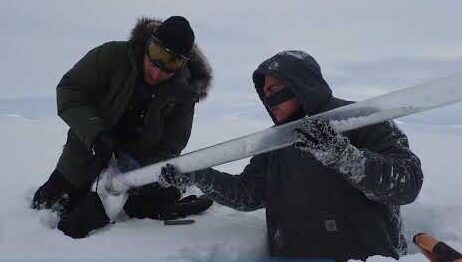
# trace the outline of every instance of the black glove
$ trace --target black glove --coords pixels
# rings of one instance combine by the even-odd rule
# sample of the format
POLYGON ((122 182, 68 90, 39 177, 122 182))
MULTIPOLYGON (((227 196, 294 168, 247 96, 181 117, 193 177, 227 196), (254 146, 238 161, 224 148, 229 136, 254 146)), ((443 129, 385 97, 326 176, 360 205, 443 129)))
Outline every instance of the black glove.
POLYGON ((186 187, 188 187, 194 185, 195 181, 195 179, 194 172, 190 173, 182 173, 174 166, 170 164, 168 164, 164 167, 162 167, 161 174, 159 178, 159 185, 163 187, 168 187, 173 186, 179 189, 183 192, 185 191, 186 187))
POLYGON ((131 189, 128 192, 129 196, 123 208, 125 212, 129 217, 133 217, 141 219, 146 218, 158 219, 164 207, 173 204, 179 200, 181 196, 180 192, 177 188, 173 187, 165 188, 160 187, 158 183, 153 183, 147 185, 131 189))
POLYGON ((214 202, 205 196, 198 197, 191 195, 180 200, 181 195, 180 191, 175 187, 163 188, 156 183, 147 185, 129 190, 129 196, 124 206, 124 211, 129 217, 133 217, 141 219, 146 218, 166 220, 184 217, 188 215, 197 214, 209 208, 214 202))
POLYGON ((109 219, 106 214, 104 207, 97 193, 95 192, 89 192, 79 205, 75 209, 68 213, 62 216, 58 224, 58 229, 62 231, 65 234, 73 238, 82 238, 86 237, 91 230, 97 229, 102 227, 109 223, 109 219))
POLYGON ((93 157, 96 162, 98 168, 103 169, 107 168, 108 166, 109 161, 114 153, 115 149, 115 145, 114 140, 110 132, 102 132, 97 135, 92 144, 91 149, 93 157))
POLYGON ((347 138, 339 133, 332 127, 328 121, 317 119, 305 118, 305 119, 301 128, 296 128, 295 131, 297 133, 298 139, 293 145, 302 152, 308 152, 324 165, 329 166, 334 166, 343 155, 347 148, 352 146, 347 138))
POLYGON ((171 205, 165 206, 162 210, 160 216, 160 220, 168 220, 186 217, 186 216, 200 213, 206 210, 212 206, 213 201, 204 195, 198 197, 195 195, 190 195, 186 197, 171 205))
POLYGON ((35 192, 31 205, 32 209, 50 209, 61 214, 65 213, 73 209, 81 200, 85 195, 88 190, 86 187, 82 188, 78 188, 70 182, 58 171, 54 170, 47 181, 35 192))

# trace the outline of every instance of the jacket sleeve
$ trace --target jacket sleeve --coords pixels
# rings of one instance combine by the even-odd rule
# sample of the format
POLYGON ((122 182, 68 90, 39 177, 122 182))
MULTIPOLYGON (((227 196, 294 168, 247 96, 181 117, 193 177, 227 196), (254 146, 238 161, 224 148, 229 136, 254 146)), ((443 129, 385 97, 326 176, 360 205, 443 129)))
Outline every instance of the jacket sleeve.
POLYGON ((194 109, 195 103, 193 101, 175 106, 175 107, 166 119, 164 124, 162 136, 158 144, 153 147, 152 150, 145 155, 140 157, 140 161, 143 166, 153 164, 162 160, 163 160, 180 155, 181 151, 185 148, 189 140, 191 132, 194 114, 194 109))
POLYGON ((365 136, 367 140, 364 148, 359 149, 351 145, 347 149, 335 166, 353 186, 364 193, 369 199, 389 205, 401 205, 410 203, 414 201, 420 191, 423 181, 423 177, 420 160, 409 148, 408 139, 393 122, 387 122, 366 129, 365 136))
POLYGON ((221 204, 240 211, 251 211, 265 207, 266 197, 265 193, 266 189, 265 163, 266 159, 263 154, 252 158, 244 170, 240 175, 232 175, 222 172, 220 172, 211 168, 195 172, 195 184, 205 194, 215 201, 221 204))
POLYGON ((108 128, 105 124, 98 111, 97 107, 99 100, 104 94, 109 82, 108 77, 109 66, 108 55, 103 53, 107 52, 108 44, 105 44, 90 51, 67 72, 62 78, 57 87, 57 105, 58 115, 68 124, 71 129, 86 146, 89 149, 94 138, 98 133, 108 128))

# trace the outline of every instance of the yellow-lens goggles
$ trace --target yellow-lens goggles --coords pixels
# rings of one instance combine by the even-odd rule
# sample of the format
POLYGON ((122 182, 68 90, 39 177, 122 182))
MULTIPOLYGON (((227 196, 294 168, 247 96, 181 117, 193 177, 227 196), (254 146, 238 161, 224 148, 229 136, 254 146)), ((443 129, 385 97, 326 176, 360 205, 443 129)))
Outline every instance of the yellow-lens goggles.
POLYGON ((169 49, 162 46, 159 41, 152 37, 148 42, 146 48, 146 53, 148 57, 152 64, 156 65, 158 67, 162 70, 168 72, 173 72, 178 70, 182 68, 186 63, 188 59, 187 57, 175 54, 169 49))

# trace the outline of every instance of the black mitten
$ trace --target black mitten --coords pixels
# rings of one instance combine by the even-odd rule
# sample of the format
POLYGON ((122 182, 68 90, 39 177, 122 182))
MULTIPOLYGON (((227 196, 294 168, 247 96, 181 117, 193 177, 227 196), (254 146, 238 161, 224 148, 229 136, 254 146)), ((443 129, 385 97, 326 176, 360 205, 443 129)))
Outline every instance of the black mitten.
POLYGON ((109 223, 109 219, 106 214, 104 207, 97 193, 95 192, 89 192, 79 205, 75 209, 68 213, 62 216, 62 217, 58 224, 58 229, 62 231, 65 234, 73 238, 82 238, 86 237, 91 230, 97 229, 103 227, 109 223))

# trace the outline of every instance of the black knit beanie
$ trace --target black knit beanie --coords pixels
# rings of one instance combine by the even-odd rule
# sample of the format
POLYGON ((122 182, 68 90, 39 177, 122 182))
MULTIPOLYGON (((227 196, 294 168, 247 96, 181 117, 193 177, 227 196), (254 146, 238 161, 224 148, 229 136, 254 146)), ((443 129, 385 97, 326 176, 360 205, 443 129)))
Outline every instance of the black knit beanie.
POLYGON ((194 44, 194 33, 188 21, 184 17, 180 16, 171 16, 162 23, 156 30, 153 35, 159 39, 164 46, 170 49, 177 54, 182 55, 188 56, 192 49, 194 44))

